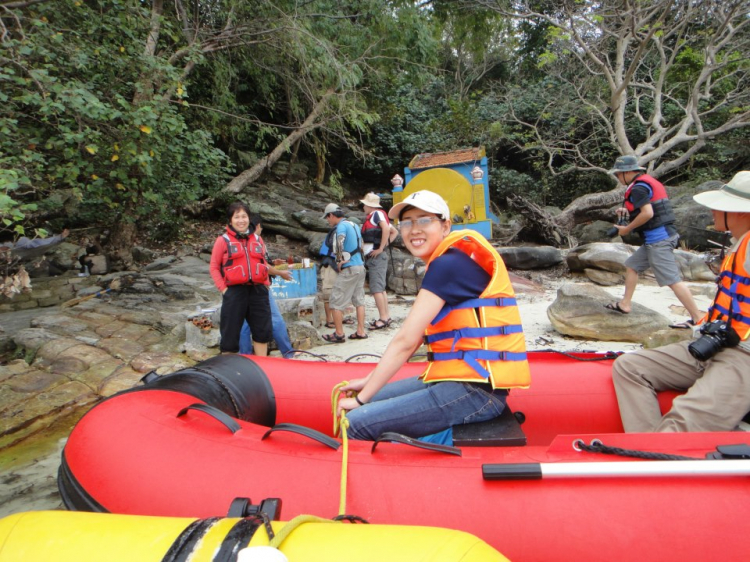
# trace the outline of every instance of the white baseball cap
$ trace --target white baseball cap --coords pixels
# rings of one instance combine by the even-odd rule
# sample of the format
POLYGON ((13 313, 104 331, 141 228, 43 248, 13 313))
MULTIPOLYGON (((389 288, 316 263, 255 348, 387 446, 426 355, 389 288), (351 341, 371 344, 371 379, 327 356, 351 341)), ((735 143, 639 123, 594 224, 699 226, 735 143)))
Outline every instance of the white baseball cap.
POLYGON ((728 184, 723 185, 720 189, 707 191, 694 195, 693 199, 698 203, 713 210, 728 212, 750 212, 750 171, 739 171, 728 184))
POLYGON ((439 195, 431 191, 423 190, 412 193, 401 202, 393 206, 390 210, 388 214, 391 219, 399 219, 399 216, 405 207, 410 206, 438 215, 444 220, 450 220, 450 211, 448 206, 444 199, 439 195))
POLYGON ((338 204, 332 203, 330 203, 325 207, 324 214, 322 217, 323 219, 327 218, 328 215, 334 213, 338 211, 342 211, 338 204))

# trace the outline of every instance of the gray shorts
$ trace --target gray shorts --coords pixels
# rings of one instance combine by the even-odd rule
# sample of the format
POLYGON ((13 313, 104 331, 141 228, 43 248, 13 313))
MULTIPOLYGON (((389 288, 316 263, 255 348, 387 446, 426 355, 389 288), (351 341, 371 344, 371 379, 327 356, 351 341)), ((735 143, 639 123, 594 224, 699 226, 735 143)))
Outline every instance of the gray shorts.
POLYGON ((364 306, 364 284, 366 272, 364 266, 351 266, 341 270, 335 280, 332 290, 329 305, 331 309, 343 311, 350 303, 356 307, 360 306, 364 306))
POLYGON ((680 235, 676 234, 665 240, 652 244, 645 244, 638 248, 636 252, 625 261, 624 265, 640 273, 651 267, 659 286, 668 286, 682 281, 681 274, 674 255, 673 251, 677 246, 680 235))
POLYGON ((366 262, 366 266, 369 279, 369 286, 371 294, 385 292, 386 290, 386 285, 388 265, 388 255, 384 252, 383 252, 373 257, 367 257, 366 262))

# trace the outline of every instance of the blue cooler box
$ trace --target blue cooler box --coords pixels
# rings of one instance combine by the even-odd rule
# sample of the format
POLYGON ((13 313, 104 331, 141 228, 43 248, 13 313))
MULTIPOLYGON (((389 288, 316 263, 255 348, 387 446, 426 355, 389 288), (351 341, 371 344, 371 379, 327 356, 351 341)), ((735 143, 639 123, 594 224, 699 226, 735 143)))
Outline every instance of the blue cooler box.
POLYGON ((293 281, 287 281, 280 277, 275 277, 271 285, 271 290, 274 298, 281 299, 300 298, 317 294, 317 265, 313 263, 310 267, 289 269, 293 277, 293 281))

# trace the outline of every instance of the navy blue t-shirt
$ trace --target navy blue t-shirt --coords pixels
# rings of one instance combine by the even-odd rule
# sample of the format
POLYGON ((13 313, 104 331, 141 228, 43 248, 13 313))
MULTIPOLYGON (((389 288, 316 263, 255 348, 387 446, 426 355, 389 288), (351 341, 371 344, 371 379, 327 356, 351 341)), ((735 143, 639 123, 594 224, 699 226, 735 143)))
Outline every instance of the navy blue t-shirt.
POLYGON ((455 305, 469 299, 478 297, 486 288, 490 281, 491 277, 485 270, 465 253, 455 248, 451 248, 446 252, 431 262, 422 283, 423 288, 435 294, 450 305, 455 305))

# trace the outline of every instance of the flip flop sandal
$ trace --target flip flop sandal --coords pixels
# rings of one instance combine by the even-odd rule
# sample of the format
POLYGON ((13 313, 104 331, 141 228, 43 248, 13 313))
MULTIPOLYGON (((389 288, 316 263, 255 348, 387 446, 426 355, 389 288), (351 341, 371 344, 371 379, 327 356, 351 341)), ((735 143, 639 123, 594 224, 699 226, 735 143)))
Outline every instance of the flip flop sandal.
POLYGON ((392 322, 392 319, 384 320, 379 319, 374 321, 370 322, 370 330, 375 330, 384 329, 390 326, 392 322))
POLYGON ((669 326, 670 328, 679 329, 689 329, 693 328, 696 324, 695 323, 692 319, 689 319, 685 321, 680 323, 670 324, 669 326))
POLYGON ((629 311, 626 311, 621 308, 619 302, 612 302, 614 303, 609 303, 603 306, 607 309, 623 314, 629 314, 629 311))
POLYGON ((326 328, 331 329, 335 329, 335 323, 333 322, 326 322, 325 325, 326 328))
POLYGON ((361 335, 360 336, 357 332, 353 332, 349 337, 350 340, 359 340, 368 339, 369 336, 367 334, 361 335))
POLYGON ((355 324, 355 320, 352 318, 347 318, 342 321, 344 325, 351 325, 355 324))
POLYGON ((346 336, 342 335, 340 336, 334 332, 334 333, 323 335, 322 338, 325 341, 329 343, 346 343, 346 336))

